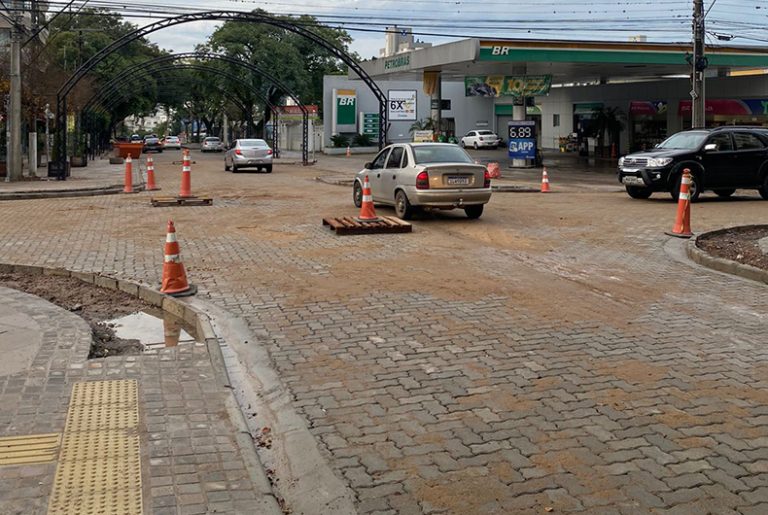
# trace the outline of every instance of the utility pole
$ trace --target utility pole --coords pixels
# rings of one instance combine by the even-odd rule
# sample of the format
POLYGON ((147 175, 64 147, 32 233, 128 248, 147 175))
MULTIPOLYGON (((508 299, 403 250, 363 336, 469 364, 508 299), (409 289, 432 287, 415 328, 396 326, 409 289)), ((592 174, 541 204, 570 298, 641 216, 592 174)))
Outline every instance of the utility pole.
POLYGON ((21 108, 21 42, 22 36, 21 25, 23 21, 22 12, 22 1, 17 0, 11 2, 13 12, 10 17, 13 21, 11 29, 10 68, 10 97, 8 117, 9 129, 9 136, 7 158, 7 173, 6 182, 21 180, 22 176, 21 108))
POLYGON ((692 103, 692 128, 702 128, 706 126, 706 112, 704 78, 704 73, 708 64, 705 54, 705 17, 703 0, 694 0, 693 7, 693 58, 691 63, 692 67, 692 89, 691 93, 692 103))

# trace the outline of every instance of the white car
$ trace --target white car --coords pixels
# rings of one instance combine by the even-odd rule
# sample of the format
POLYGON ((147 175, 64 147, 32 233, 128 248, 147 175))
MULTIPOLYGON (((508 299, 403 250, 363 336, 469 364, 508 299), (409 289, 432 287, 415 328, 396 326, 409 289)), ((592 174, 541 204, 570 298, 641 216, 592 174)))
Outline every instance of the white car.
POLYGON ((468 132, 460 141, 462 147, 464 148, 471 147, 475 149, 482 148, 497 148, 501 142, 501 138, 493 132, 489 130, 474 130, 468 132))
POLYGON ((203 141, 201 145, 201 152, 219 152, 223 151, 223 145, 220 139, 216 137, 206 137, 203 141))
POLYGON ((169 149, 176 149, 181 150, 181 142, 179 136, 166 136, 163 142, 164 148, 169 149))
POLYGON ((271 173, 273 168, 273 151, 265 141, 261 139, 236 139, 225 153, 224 158, 225 171, 231 171, 236 173, 241 169, 249 167, 258 169, 257 171, 265 170, 267 173, 271 173))

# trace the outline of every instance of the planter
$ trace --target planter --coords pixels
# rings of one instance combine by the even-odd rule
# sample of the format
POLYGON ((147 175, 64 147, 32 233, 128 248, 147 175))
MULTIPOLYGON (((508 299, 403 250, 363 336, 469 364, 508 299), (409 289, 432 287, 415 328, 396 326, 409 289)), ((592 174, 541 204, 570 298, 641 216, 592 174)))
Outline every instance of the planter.
POLYGON ((126 158, 129 156, 133 159, 137 159, 141 157, 141 155, 143 148, 143 143, 129 143, 121 142, 119 143, 114 143, 113 146, 115 150, 115 154, 117 157, 126 158))
POLYGON ((70 159, 70 166, 73 167, 83 167, 87 166, 87 157, 76 156, 72 156, 70 159))

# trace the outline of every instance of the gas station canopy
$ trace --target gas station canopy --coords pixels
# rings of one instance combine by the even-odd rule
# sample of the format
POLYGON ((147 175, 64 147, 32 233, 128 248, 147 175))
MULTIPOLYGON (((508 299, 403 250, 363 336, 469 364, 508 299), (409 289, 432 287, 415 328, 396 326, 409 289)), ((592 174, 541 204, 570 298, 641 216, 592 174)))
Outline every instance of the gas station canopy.
MULTIPOLYGON (((551 75, 553 84, 566 84, 597 81, 638 80, 689 74, 691 69, 685 57, 692 55, 692 45, 681 44, 621 42, 513 40, 493 40, 467 39, 442 45, 420 49, 362 63, 363 67, 373 79, 391 80, 421 80, 424 71, 440 71, 443 80, 458 81, 469 75, 503 75, 512 73, 531 75, 551 75)), ((768 69, 768 47, 728 47, 718 46, 705 49, 710 69, 722 76, 733 70, 768 69)))

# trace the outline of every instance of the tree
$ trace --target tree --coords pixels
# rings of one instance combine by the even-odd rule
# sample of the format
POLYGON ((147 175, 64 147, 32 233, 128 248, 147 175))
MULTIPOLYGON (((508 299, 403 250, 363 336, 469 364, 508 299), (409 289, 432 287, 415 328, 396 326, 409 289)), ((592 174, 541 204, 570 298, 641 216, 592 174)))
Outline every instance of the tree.
MULTIPOLYGON (((293 32, 272 25, 227 21, 212 34, 206 45, 200 46, 198 50, 209 50, 222 53, 235 58, 244 60, 268 71, 293 91, 304 104, 322 104, 323 92, 323 76, 327 74, 337 74, 345 71, 344 64, 320 46, 293 32)), ((292 22, 308 26, 311 30, 339 48, 347 51, 352 39, 346 31, 325 26, 309 15, 299 18, 283 17, 292 22)), ((268 80, 238 66, 226 64, 230 71, 239 75, 252 86, 263 92, 273 105, 278 105, 286 94, 275 89, 268 80)), ((244 103, 251 108, 259 105, 266 121, 270 120, 270 114, 263 101, 248 92, 244 103)), ((264 11, 256 9, 256 13, 273 16, 264 11)))

